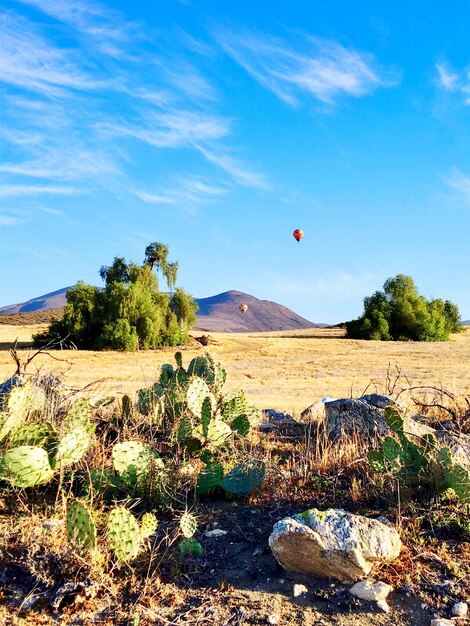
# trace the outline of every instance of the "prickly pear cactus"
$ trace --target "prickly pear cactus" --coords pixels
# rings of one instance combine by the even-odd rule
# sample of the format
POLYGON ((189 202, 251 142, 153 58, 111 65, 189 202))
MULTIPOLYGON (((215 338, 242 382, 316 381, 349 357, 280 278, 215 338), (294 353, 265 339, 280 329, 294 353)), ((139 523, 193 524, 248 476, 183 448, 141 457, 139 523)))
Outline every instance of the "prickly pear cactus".
POLYGON ((152 457, 157 468, 163 468, 163 462, 159 457, 157 452, 150 445, 135 441, 126 441, 114 445, 112 452, 112 457, 113 465, 118 474, 122 475, 130 471, 134 472, 137 475, 144 475, 148 472, 151 459, 152 457))
POLYGON ((214 413, 216 408, 216 400, 205 381, 200 378, 194 378, 190 383, 186 391, 186 398, 188 406, 193 415, 198 418, 201 418, 202 405, 205 399, 208 398, 212 409, 212 413, 214 413))
POLYGON ((90 423, 89 416, 89 402, 84 399, 79 399, 72 404, 64 418, 62 426, 64 432, 68 432, 80 427, 88 427, 90 423))
POLYGON ((203 552, 202 546, 198 541, 191 538, 186 538, 180 541, 178 548, 180 553, 182 557, 195 557, 202 556, 203 552))
POLYGON ((47 453, 44 449, 32 446, 21 446, 4 451, 0 455, 0 478, 8 481, 14 486, 20 488, 26 488, 46 483, 52 478, 54 472, 50 465, 47 453))
POLYGON ((242 414, 237 416, 231 423, 230 426, 232 431, 237 433, 241 437, 246 437, 249 433, 251 429, 250 419, 247 416, 242 414))
POLYGON ((97 496, 105 497, 111 495, 118 497, 121 491, 125 491, 126 487, 122 480, 111 471, 104 469, 93 468, 90 472, 90 478, 91 486, 97 496))
POLYGON ((78 462, 83 458, 89 447, 91 442, 91 439, 87 431, 84 427, 78 426, 59 439, 54 463, 56 468, 64 468, 72 465, 78 462))
POLYGON ((263 462, 250 462, 235 466, 221 481, 220 486, 226 491, 235 495, 247 495, 261 484, 265 476, 265 466, 263 462))
POLYGON ((45 448, 50 438, 54 435, 55 431, 53 426, 50 422, 42 421, 44 422, 26 424, 17 430, 9 437, 8 442, 11 447, 16 447, 25 445, 45 448))
POLYGON ((128 422, 132 417, 133 412, 132 407, 132 403, 130 398, 127 394, 122 397, 121 406, 121 419, 123 420, 124 424, 128 422))
POLYGON ((45 395, 42 389, 32 386, 29 381, 22 386, 11 387, 6 404, 7 411, 3 413, 3 418, 0 427, 0 442, 12 434, 22 426, 30 415, 41 413, 43 411, 45 402, 45 395))
POLYGON ((154 514, 147 512, 142 516, 140 530, 141 538, 144 539, 150 537, 156 531, 158 524, 157 519, 154 514))
POLYGON ((226 370, 219 365, 215 363, 210 353, 205 352, 204 355, 195 357, 190 363, 187 370, 188 375, 192 376, 196 376, 205 380, 211 390, 216 394, 220 393, 226 379, 226 370))
POLYGON ((257 407, 253 406, 248 406, 245 412, 245 414, 247 417, 250 423, 251 428, 253 428, 257 426, 261 423, 262 419, 262 415, 260 411, 257 407))
POLYGON ((89 406, 96 409, 99 408, 109 405, 113 402, 114 402, 115 398, 114 396, 109 396, 105 397, 101 396, 96 396, 88 400, 89 406))
POLYGON ((208 444, 212 447, 217 447, 222 446, 226 442, 227 438, 231 436, 232 432, 230 427, 226 423, 219 419, 212 419, 209 423, 207 429, 207 435, 206 435, 208 444))
POLYGON ((165 390, 162 384, 158 382, 151 387, 138 390, 137 395, 138 399, 137 406, 139 413, 146 415, 152 415, 159 412, 159 410, 165 390))
POLYGON ((10 392, 8 400, 8 411, 11 413, 15 413, 19 419, 23 419, 32 413, 40 413, 43 411, 46 398, 44 390, 27 382, 21 387, 13 387, 10 392))
POLYGON ((444 488, 449 488, 453 490, 457 496, 465 503, 470 503, 470 477, 468 471, 459 465, 453 463, 450 450, 446 448, 443 448, 438 451, 437 458, 441 465, 444 478, 444 488))
POLYGON ((78 501, 69 507, 66 518, 66 525, 67 535, 70 541, 82 548, 90 548, 96 546, 97 534, 95 525, 92 514, 88 507, 78 501))
POLYGON ((219 419, 210 419, 207 425, 203 424, 195 428, 192 435, 207 445, 211 448, 221 447, 232 434, 232 430, 226 423, 219 419))
POLYGON ((141 542, 140 528, 136 519, 126 508, 120 506, 112 509, 108 517, 107 532, 107 536, 109 544, 114 554, 119 562, 128 562, 137 556, 141 542))
POLYGON ((194 515, 188 513, 184 513, 180 520, 180 528, 183 535, 187 538, 191 538, 195 533, 197 529, 197 521, 194 515))
POLYGON ((221 406, 221 412, 224 420, 230 423, 237 417, 245 414, 248 407, 248 403, 244 393, 241 389, 227 394, 223 399, 221 406))
POLYGON ((207 462, 205 467, 199 474, 197 480, 196 490, 199 495, 204 495, 210 493, 220 486, 220 484, 223 478, 223 467, 221 463, 209 461, 207 462))

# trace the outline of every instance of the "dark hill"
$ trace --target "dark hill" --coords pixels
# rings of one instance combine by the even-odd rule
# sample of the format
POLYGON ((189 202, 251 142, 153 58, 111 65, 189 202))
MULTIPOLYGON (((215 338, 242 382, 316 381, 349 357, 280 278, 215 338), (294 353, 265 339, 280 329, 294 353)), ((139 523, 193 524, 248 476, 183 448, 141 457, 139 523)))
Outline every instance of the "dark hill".
POLYGON ((312 323, 289 309, 277 303, 265 300, 260 300, 253 296, 239 291, 232 290, 214 296, 197 300, 199 307, 197 323, 197 328, 208 331, 231 332, 243 332, 289 330, 316 327, 325 325, 312 323), (240 304, 249 305, 246 313, 242 314, 239 309, 240 304))
POLYGON ((8 314, 41 311, 51 309, 55 309, 64 307, 66 303, 66 292, 72 287, 68 287, 34 298, 23 303, 5 306, 0 308, 0 314, 8 314))

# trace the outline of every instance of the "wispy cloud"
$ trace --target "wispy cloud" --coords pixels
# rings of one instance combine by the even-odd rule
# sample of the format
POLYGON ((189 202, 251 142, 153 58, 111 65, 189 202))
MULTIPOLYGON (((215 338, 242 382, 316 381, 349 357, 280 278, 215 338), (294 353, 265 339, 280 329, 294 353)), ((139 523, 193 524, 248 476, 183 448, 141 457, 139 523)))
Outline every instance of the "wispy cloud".
POLYGON ((35 185, 19 184, 5 184, 0 187, 0 191, 3 198, 27 196, 50 195, 75 195, 80 193, 80 190, 69 187, 61 186, 35 185))
POLYGON ((470 175, 467 175, 458 169, 454 169, 449 175, 444 178, 444 180, 449 188, 456 194, 457 198, 466 205, 470 207, 470 175))
POLYGON ((248 168, 248 166, 239 159, 228 153, 222 149, 197 145, 198 150, 203 154, 208 161, 214 164, 219 168, 226 172, 229 176, 241 186, 254 188, 262 190, 266 190, 270 188, 269 183, 264 174, 255 171, 248 168))
POLYGON ((371 54, 346 47, 336 41, 317 38, 301 33, 296 38, 296 46, 279 37, 275 37, 253 31, 230 30, 225 27, 214 30, 214 36, 224 50, 254 78, 262 85, 273 92, 283 101, 291 105, 297 105, 303 96, 309 96, 329 105, 333 104, 342 96, 350 96, 359 97, 370 93, 379 87, 394 85, 397 79, 396 73, 382 71, 371 54))
POLYGON ((151 113, 141 124, 123 123, 109 123, 105 122, 95 126, 101 133, 111 136, 126 136, 134 138, 158 148, 191 147, 195 141, 211 141, 220 139, 228 135, 229 131, 228 125, 222 118, 195 111, 181 110, 174 110, 170 112, 158 113, 151 113))
POLYGON ((175 182, 172 188, 166 188, 159 192, 150 192, 137 189, 134 193, 143 201, 148 204, 165 205, 174 205, 186 211, 193 212, 195 206, 200 204, 209 203, 214 199, 226 194, 229 190, 225 187, 214 185, 200 179, 183 179, 175 182))
MULTIPOLYGON (((195 40, 182 31, 155 34, 146 25, 127 21, 122 13, 90 0, 73 3, 68 0, 17 0, 31 9, 26 17, 11 9, 3 12, 0 19, 3 34, 0 45, 0 79, 7 87, 4 98, 4 159, 0 170, 4 178, 4 196, 68 195, 76 192, 63 183, 80 183, 80 193, 91 193, 100 187, 110 193, 133 193, 133 189, 140 188, 138 167, 144 142, 160 164, 158 151, 172 149, 190 151, 199 171, 202 165, 217 181, 222 175, 237 185, 259 187, 261 178, 243 165, 241 156, 236 159, 228 155, 235 150, 233 121, 220 112, 220 94, 197 61, 206 62, 213 46, 195 40)), ((141 199, 172 203, 175 195, 143 190, 141 199)), ((185 188, 187 201, 198 202, 203 190, 185 188)), ((210 196, 209 189, 218 187, 208 180, 205 195, 210 196)))
POLYGON ((0 225, 5 226, 13 226, 24 222, 25 220, 15 217, 11 216, 3 215, 0 214, 0 225))
POLYGON ((449 63, 440 61, 442 62, 436 63, 436 68, 437 74, 434 82, 442 91, 448 94, 454 94, 462 100, 465 105, 470 106, 470 66, 462 70, 455 70, 449 63))
POLYGON ((12 85, 34 91, 40 94, 52 97, 62 96, 66 95, 68 90, 86 91, 102 88, 103 82, 94 78, 91 72, 81 65, 85 62, 75 52, 58 48, 49 44, 46 39, 39 34, 34 26, 30 21, 9 12, 2 15, 2 36, 0 40, 0 80, 12 85))

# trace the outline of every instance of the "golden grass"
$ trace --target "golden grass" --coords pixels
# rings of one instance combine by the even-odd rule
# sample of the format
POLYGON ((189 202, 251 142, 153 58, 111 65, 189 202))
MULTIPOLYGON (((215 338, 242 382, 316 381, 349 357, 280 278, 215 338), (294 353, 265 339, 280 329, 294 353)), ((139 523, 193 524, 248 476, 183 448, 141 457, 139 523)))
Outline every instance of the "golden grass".
MULTIPOLYGON (((400 369, 412 385, 440 386, 458 395, 470 395, 470 327, 463 333, 452 336, 451 341, 437 343, 361 341, 343 339, 344 331, 340 329, 312 329, 288 332, 283 331, 268 333, 211 333, 211 338, 218 342, 207 349, 227 368, 228 376, 226 390, 243 388, 252 403, 261 408, 274 408, 297 414, 313 402, 327 396, 337 398, 361 395, 367 387, 369 392, 385 392, 387 385, 387 369, 395 377, 400 369)), ((53 351, 54 360, 42 354, 29 365, 31 374, 41 367, 46 372, 65 373, 68 382, 78 388, 98 379, 105 379, 101 384, 101 390, 117 393, 133 393, 136 389, 149 384, 157 378, 161 364, 173 361, 174 348, 158 351, 142 351, 134 353, 78 351, 53 351)), ((14 372, 14 365, 7 349, 17 337, 25 346, 31 339, 32 334, 44 329, 45 325, 15 326, 3 324, 0 328, 0 381, 8 377, 14 372)), ((206 349, 195 343, 182 349, 185 364, 206 349)), ((408 385, 402 377, 395 390, 408 385)))

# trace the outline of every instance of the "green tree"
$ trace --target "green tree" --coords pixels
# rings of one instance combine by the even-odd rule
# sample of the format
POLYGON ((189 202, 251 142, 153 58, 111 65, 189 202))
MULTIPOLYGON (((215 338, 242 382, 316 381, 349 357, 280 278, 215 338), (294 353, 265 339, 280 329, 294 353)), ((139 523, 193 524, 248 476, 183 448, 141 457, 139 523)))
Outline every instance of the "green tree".
POLYGON ((364 298, 364 312, 362 316, 347 323, 347 337, 359 339, 388 340, 443 341, 448 340, 450 332, 458 332, 461 328, 460 314, 457 306, 449 301, 444 301, 440 299, 427 300, 419 294, 416 286, 411 277, 401 274, 389 279, 384 283, 383 291, 375 292, 372 296, 364 298))
POLYGON ((159 290, 158 279, 152 269, 160 270, 166 279, 169 288, 173 288, 176 282, 178 263, 167 263, 168 248, 165 244, 154 243, 146 248, 146 262, 141 266, 134 263, 127 263, 122 257, 116 257, 110 266, 102 266, 99 272, 105 284, 103 290, 80 282, 67 292, 67 303, 62 320, 52 323, 47 332, 34 338, 36 345, 43 345, 58 338, 70 340, 76 347, 86 349, 113 349, 129 351, 179 345, 188 341, 190 327, 195 323, 197 306, 193 298, 182 289, 178 287, 173 297, 159 290))

